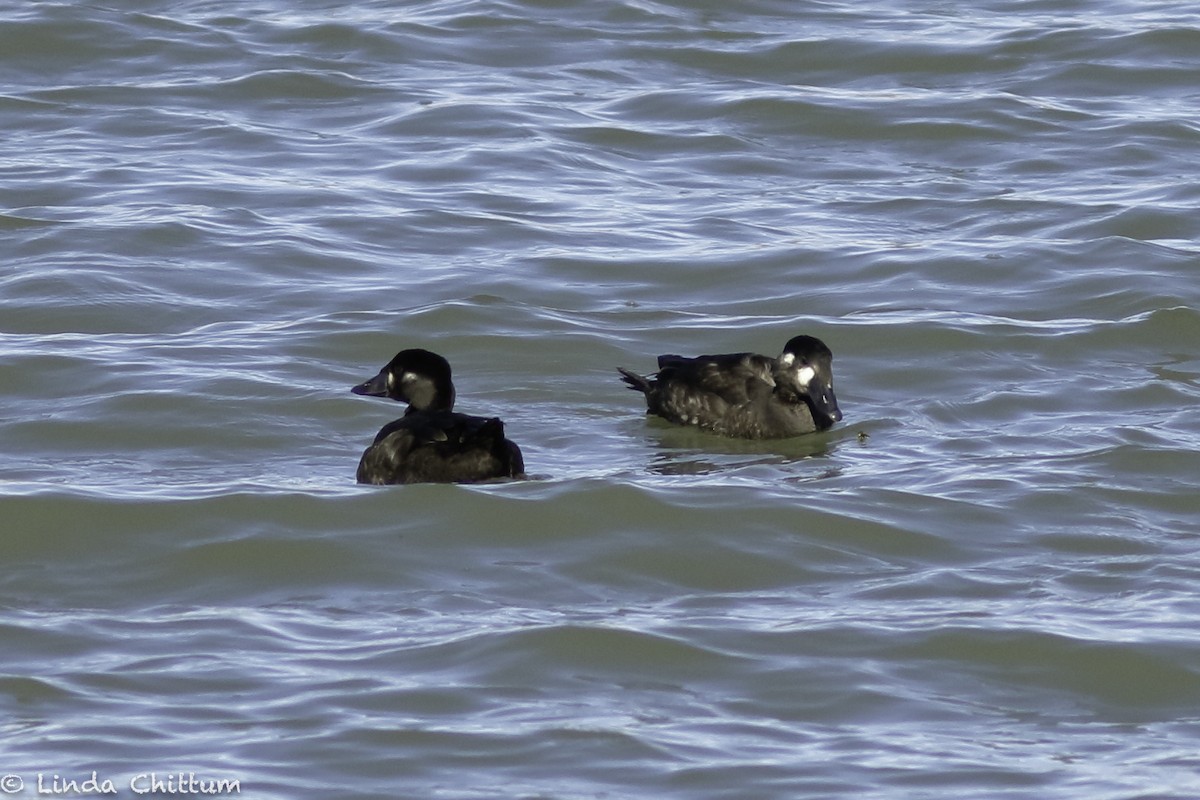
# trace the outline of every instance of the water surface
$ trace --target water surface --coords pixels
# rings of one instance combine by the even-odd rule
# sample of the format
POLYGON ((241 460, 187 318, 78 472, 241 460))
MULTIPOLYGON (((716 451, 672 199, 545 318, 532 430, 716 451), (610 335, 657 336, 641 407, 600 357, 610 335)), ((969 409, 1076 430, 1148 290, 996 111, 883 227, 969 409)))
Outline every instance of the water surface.
POLYGON ((0 268, 0 565, 0 789, 37 797, 37 780, 107 778, 129 798, 145 773, 239 780, 241 796, 430 798, 1193 797, 1200 792, 1199 588, 1200 306, 1196 168, 1200 15, 1173 3, 990 2, 969 10, 940 3, 485 2, 240 4, 148 0, 126 6, 0 3, 0 90, 3 262, 0 268), (771 443, 732 442, 646 418, 613 367, 650 371, 659 352, 776 352, 795 333, 817 335, 832 347, 844 422, 824 434, 771 443), (401 408, 347 391, 405 346, 434 348, 454 364, 461 410, 503 416, 533 480, 480 486, 356 487, 358 453, 401 408))

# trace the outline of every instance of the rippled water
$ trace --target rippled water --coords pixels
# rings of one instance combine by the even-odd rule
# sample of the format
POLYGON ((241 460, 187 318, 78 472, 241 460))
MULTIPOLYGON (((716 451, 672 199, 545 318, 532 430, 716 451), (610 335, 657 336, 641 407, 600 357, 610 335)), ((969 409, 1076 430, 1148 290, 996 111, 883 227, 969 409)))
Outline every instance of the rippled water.
POLYGON ((160 794, 203 793, 185 780, 236 780, 244 797, 578 798, 1017 797, 1190 798, 1200 794, 1200 354, 1199 13, 1177 3, 1006 0, 967 8, 939 2, 676 2, 168 3, 146 0, 121 6, 0 2, 0 226, 7 256, 0 264, 0 792, 33 798, 93 776, 134 797, 157 775, 160 794), (827 433, 772 444, 728 441, 647 419, 613 367, 650 371, 660 352, 776 351, 795 333, 817 334, 832 347, 844 422, 827 433), (348 393, 406 345, 434 348, 454 363, 461 410, 503 416, 534 480, 481 486, 356 487, 359 452, 400 407, 348 393))

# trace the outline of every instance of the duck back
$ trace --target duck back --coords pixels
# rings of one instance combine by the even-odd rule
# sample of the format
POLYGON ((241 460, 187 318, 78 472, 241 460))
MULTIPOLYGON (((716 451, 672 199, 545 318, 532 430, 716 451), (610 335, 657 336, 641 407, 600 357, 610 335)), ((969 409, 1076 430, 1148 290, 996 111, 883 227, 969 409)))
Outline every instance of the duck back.
POLYGON ((358 465, 357 481, 364 484, 399 484, 428 482, 471 483, 500 478, 514 478, 524 476, 523 456, 516 444, 505 438, 503 422, 497 418, 478 417, 446 411, 430 412, 409 412, 381 429, 372 444, 364 452, 358 465))

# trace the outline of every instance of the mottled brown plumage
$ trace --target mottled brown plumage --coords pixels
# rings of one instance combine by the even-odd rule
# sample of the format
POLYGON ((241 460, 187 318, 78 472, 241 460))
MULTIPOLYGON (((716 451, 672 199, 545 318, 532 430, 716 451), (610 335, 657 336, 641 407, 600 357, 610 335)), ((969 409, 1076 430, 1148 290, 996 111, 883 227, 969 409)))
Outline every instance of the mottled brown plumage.
POLYGON ((689 424, 725 436, 753 439, 784 438, 826 429, 842 418, 833 389, 832 352, 819 340, 808 335, 791 338, 778 359, 750 353, 704 355, 692 358, 675 355, 658 356, 659 372, 648 378, 618 367, 628 386, 645 394, 648 412, 678 424, 689 424))

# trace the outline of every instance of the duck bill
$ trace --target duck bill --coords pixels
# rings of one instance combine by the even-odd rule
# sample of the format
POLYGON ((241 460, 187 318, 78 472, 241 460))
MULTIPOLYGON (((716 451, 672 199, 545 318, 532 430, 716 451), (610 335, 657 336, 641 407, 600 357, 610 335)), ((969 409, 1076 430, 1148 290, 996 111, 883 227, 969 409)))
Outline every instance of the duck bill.
POLYGON ((827 428, 842 420, 843 416, 838 405, 836 396, 831 386, 815 388, 817 390, 810 389, 808 396, 816 420, 821 427, 827 428))
POLYGON ((386 396, 388 391, 387 380, 387 371, 383 370, 373 378, 351 388, 351 392, 358 395, 379 397, 386 396))

